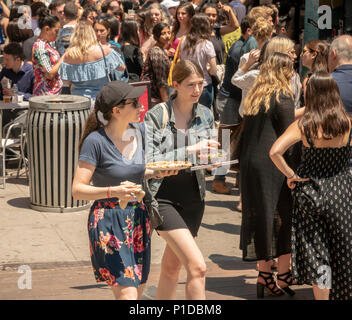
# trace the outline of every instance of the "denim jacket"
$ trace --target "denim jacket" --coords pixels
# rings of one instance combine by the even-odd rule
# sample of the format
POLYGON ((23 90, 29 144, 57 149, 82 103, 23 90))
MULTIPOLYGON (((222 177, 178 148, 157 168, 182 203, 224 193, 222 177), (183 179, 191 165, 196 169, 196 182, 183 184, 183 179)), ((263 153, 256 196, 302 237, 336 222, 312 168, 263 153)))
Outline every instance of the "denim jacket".
POLYGON ((69 47, 70 43, 70 39, 74 29, 74 26, 67 26, 60 29, 58 36, 56 40, 56 48, 62 57, 65 52, 65 50, 69 47))
MULTIPOLYGON (((147 162, 166 161, 182 161, 189 160, 193 165, 201 164, 195 154, 186 154, 186 147, 180 147, 174 146, 175 117, 172 105, 172 101, 177 95, 172 95, 167 103, 161 103, 155 106, 146 113, 144 120, 146 131, 146 142, 147 162), (163 105, 166 105, 169 114, 167 118, 168 120, 165 127, 163 129, 163 117, 164 109, 163 105)), ((193 145, 202 140, 212 138, 214 134, 213 130, 214 120, 210 109, 196 102, 193 107, 193 117, 190 124, 188 132, 189 141, 189 145, 193 145)), ((204 199, 205 193, 205 170, 197 170, 196 175, 200 192, 201 199, 204 199)), ((155 197, 163 180, 164 179, 150 179, 149 184, 151 192, 155 197)))

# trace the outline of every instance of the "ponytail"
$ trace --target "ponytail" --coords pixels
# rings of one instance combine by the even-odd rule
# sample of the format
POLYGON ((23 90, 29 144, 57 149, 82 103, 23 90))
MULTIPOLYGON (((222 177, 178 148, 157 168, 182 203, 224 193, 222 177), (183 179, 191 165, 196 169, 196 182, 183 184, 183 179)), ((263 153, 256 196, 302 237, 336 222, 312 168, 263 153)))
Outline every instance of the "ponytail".
POLYGON ((93 110, 90 114, 87 120, 86 121, 79 145, 79 153, 81 152, 81 148, 86 137, 91 133, 103 127, 105 122, 107 123, 111 118, 111 109, 109 108, 105 108, 103 113, 99 108, 99 107, 96 102, 94 110, 93 110), (99 111, 102 117, 100 121, 98 113, 99 111))
POLYGON ((99 119, 98 118, 97 113, 98 111, 97 110, 93 110, 90 114, 85 124, 82 136, 81 137, 79 144, 79 154, 81 151, 81 149, 84 141, 88 135, 94 131, 98 130, 99 128, 103 126, 99 119))

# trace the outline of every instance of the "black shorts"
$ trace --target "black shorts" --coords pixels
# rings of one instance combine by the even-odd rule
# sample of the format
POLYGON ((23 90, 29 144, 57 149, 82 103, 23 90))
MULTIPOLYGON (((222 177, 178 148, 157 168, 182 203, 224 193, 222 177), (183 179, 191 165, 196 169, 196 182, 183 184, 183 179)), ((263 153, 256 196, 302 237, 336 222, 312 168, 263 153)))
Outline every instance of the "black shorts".
POLYGON ((166 231, 184 228, 188 228, 191 233, 193 237, 196 237, 201 224, 202 219, 204 214, 205 204, 204 200, 194 201, 186 204, 176 203, 166 200, 161 199, 157 199, 159 206, 159 212, 163 219, 163 223, 155 229, 162 231, 166 231))

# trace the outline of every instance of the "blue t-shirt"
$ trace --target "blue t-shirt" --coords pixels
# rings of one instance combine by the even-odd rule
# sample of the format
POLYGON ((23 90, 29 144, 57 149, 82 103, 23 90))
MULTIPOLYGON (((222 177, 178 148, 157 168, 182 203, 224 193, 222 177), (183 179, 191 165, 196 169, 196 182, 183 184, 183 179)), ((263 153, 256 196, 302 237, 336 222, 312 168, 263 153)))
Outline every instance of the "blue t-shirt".
POLYGON ((137 128, 139 126, 144 126, 144 124, 133 124, 131 130, 135 130, 137 137, 137 148, 132 158, 130 159, 125 158, 106 134, 104 128, 101 128, 89 134, 84 141, 80 153, 79 160, 87 162, 94 165, 96 167, 92 179, 93 185, 97 187, 118 186, 122 182, 127 180, 138 184, 142 184, 145 172, 145 154, 142 140, 141 129, 137 128))
POLYGON ((338 86, 340 91, 340 95, 348 114, 352 115, 352 64, 345 64, 347 65, 342 65, 334 70, 331 75, 332 75, 338 86))
MULTIPOLYGON (((24 96, 24 100, 28 101, 31 96, 32 98, 35 77, 32 65, 25 62, 21 68, 17 73, 10 69, 3 67, 0 73, 0 81, 5 77, 12 81, 12 85, 17 84, 19 94, 24 96)), ((3 99, 2 86, 0 82, 0 99, 3 99)))
POLYGON ((254 49, 257 49, 258 47, 256 39, 252 36, 250 36, 245 40, 240 52, 240 56, 244 55, 244 54, 249 52, 254 49))

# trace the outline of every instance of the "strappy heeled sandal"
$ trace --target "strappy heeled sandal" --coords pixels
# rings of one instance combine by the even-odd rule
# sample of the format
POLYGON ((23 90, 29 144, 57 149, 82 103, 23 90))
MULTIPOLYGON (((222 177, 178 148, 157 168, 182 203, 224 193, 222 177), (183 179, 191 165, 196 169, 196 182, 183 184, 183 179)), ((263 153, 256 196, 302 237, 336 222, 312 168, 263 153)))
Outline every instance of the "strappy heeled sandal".
MULTIPOLYGON (((278 265, 276 261, 274 259, 273 262, 271 266, 271 271, 276 272, 277 272, 277 265, 278 265)), ((256 271, 259 271, 259 264, 257 263, 256 267, 256 271)))
POLYGON ((277 274, 277 280, 285 283, 288 285, 285 287, 280 287, 281 290, 285 291, 288 295, 292 296, 295 295, 295 291, 288 287, 294 284, 293 281, 291 270, 287 272, 283 274, 277 274), (290 281, 287 280, 290 279, 290 281))
POLYGON ((264 288, 267 292, 267 293, 273 296, 282 296, 284 293, 277 285, 275 281, 272 273, 265 272, 261 271, 259 271, 258 277, 261 277, 265 282, 265 284, 264 284, 257 282, 257 298, 264 298, 264 288), (269 276, 264 276, 264 275, 268 275, 269 276))

